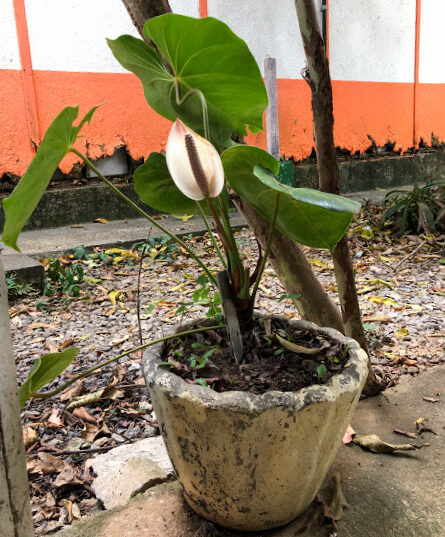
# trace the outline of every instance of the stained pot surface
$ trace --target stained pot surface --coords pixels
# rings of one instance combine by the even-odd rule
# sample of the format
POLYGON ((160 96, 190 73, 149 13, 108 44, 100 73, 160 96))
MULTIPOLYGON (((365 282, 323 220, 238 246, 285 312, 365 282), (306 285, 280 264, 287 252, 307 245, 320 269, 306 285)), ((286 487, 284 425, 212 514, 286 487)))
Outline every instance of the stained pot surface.
POLYGON ((277 527, 290 521, 304 511, 314 499, 333 460, 357 402, 367 375, 367 356, 354 341, 329 328, 321 329, 305 321, 296 321, 298 327, 319 331, 349 345, 349 359, 343 371, 334 376, 324 385, 313 385, 294 392, 273 391, 262 394, 234 391, 218 393, 208 388, 190 384, 174 374, 156 366, 161 359, 162 344, 151 347, 143 354, 144 373, 150 392, 154 409, 170 456, 187 501, 200 515, 226 527, 250 531, 277 527))

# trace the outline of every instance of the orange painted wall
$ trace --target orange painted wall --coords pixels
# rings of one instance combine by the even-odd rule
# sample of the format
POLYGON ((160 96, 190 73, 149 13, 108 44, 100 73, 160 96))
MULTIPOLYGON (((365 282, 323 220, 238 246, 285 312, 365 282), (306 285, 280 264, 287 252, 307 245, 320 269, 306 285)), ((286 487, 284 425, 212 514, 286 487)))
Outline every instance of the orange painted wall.
POLYGON ((426 84, 424 83, 417 86, 417 105, 416 130, 418 139, 422 138, 426 144, 431 144, 432 133, 443 143, 445 140, 445 84, 426 84))
MULTIPOLYGON (((56 72, 52 71, 34 71, 34 78, 40 129, 42 133, 64 106, 80 104, 82 114, 97 103, 103 103, 97 111, 90 127, 85 128, 86 138, 78 142, 83 149, 88 141, 88 154, 93 159, 103 155, 111 155, 117 147, 125 145, 135 160, 165 147, 170 124, 150 109, 144 98, 141 84, 135 76, 130 74, 56 72)), ((381 146, 390 141, 405 150, 412 145, 413 125, 413 84, 333 81, 335 128, 336 145, 354 151, 363 151, 370 146, 369 134, 381 146)), ((29 141, 20 71, 0 69, 0 82, 2 90, 0 105, 0 174, 8 171, 22 176, 33 155, 29 141)), ((306 158, 314 146, 309 86, 302 80, 280 79, 278 85, 281 153, 299 160, 306 158)), ((445 84, 418 84, 418 132, 429 144, 432 132, 445 141, 445 84)), ((266 148, 265 133, 248 137, 248 142, 266 148)), ((68 172, 77 158, 69 155, 62 164, 62 171, 68 172)))
POLYGON ((22 75, 20 70, 0 70, 0 177, 5 172, 11 172, 22 176, 34 154, 31 146, 22 83, 22 75))

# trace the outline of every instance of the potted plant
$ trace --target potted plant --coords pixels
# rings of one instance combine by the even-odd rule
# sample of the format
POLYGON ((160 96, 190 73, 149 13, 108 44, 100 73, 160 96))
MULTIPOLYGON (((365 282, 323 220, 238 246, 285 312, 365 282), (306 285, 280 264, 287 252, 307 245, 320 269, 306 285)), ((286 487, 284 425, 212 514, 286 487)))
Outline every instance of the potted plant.
MULTIPOLYGON (((165 212, 201 215, 205 222, 221 264, 221 270, 214 274, 191 248, 130 200, 98 171, 92 162, 74 146, 82 126, 92 119, 96 106, 74 127, 79 108, 66 107, 52 123, 29 168, 11 196, 3 202, 6 216, 3 238, 5 244, 17 248, 17 236, 40 199, 61 159, 69 152, 75 153, 112 189, 155 226, 179 243, 202 268, 202 281, 220 291, 225 324, 198 322, 162 339, 169 341, 153 347, 144 356, 145 374, 160 427, 187 501, 201 515, 227 527, 249 530, 271 528, 287 523, 308 507, 315 496, 334 457, 367 376, 367 356, 354 341, 344 338, 339 332, 302 321, 291 321, 254 312, 256 295, 276 229, 294 241, 309 246, 332 250, 345 233, 360 204, 346 198, 305 188, 293 188, 278 181, 279 161, 262 149, 234 142, 232 138, 261 130, 267 97, 260 71, 246 44, 217 18, 196 19, 170 14, 148 20, 143 29, 147 39, 155 44, 156 50, 142 40, 126 35, 108 43, 118 61, 141 79, 147 101, 155 111, 173 122, 164 153, 152 153, 134 175, 135 190, 144 203, 165 212), (230 224, 229 207, 231 198, 241 198, 269 222, 268 241, 254 268, 242 259, 230 224), (217 239, 207 218, 213 218, 217 239)), ((69 363, 69 356, 57 369, 58 374, 69 363)))

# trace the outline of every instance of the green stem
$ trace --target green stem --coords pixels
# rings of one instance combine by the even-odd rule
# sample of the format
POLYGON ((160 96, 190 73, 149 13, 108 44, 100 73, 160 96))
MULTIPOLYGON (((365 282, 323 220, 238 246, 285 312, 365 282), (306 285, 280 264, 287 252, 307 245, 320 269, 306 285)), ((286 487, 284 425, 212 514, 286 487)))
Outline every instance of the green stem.
POLYGON ((97 370, 118 360, 121 358, 148 347, 161 342, 191 334, 211 330, 216 330, 225 327, 225 324, 220 324, 214 326, 198 328, 189 330, 166 336, 160 338, 138 346, 126 351, 115 357, 101 363, 91 368, 76 376, 52 392, 40 393, 35 393, 31 395, 31 397, 41 399, 47 399, 58 394, 78 380, 82 379, 90 375, 97 370))
POLYGON ((204 137, 210 141, 210 131, 208 114, 208 110, 206 100, 202 92, 195 88, 190 89, 181 99, 179 89, 179 83, 176 78, 175 83, 176 102, 179 107, 192 95, 196 95, 200 98, 202 110, 203 121, 204 137))
POLYGON ((214 247, 221 261, 224 268, 227 269, 227 264, 217 243, 213 232, 211 228, 204 212, 199 201, 196 202, 201 216, 203 220, 208 232, 214 247))
POLYGON ((250 311, 253 312, 256 295, 266 263, 268 256, 270 252, 274 229, 279 207, 279 199, 281 193, 277 192, 275 198, 274 210, 273 217, 271 222, 268 236, 266 245, 261 263, 258 272, 254 285, 250 300, 250 311))
POLYGON ((213 285, 217 286, 215 279, 206 266, 193 251, 188 247, 184 241, 171 232, 165 227, 154 219, 128 197, 110 181, 100 173, 91 161, 84 155, 73 147, 69 150, 80 157, 95 174, 123 200, 145 218, 153 225, 159 229, 173 240, 185 250, 201 267, 213 285))

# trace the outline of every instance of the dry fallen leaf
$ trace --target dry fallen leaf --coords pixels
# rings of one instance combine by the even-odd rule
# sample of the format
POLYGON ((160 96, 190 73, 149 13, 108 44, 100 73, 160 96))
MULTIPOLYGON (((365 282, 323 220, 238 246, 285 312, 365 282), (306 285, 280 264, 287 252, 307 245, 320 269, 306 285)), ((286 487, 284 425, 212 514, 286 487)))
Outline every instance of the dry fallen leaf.
POLYGON ((346 432, 344 434, 343 438, 343 442, 344 444, 348 444, 352 442, 353 441, 353 437, 357 434, 356 433, 352 427, 350 426, 352 425, 348 425, 346 432))
POLYGON ((107 219, 103 218, 97 218, 93 221, 96 223, 108 224, 110 222, 107 219))
POLYGON ((25 449, 29 447, 37 441, 37 435, 35 429, 29 426, 25 426, 24 428, 23 426, 23 438, 25 449))
POLYGON ((124 392, 118 389, 113 386, 108 386, 107 388, 75 398, 66 406, 66 410, 70 410, 76 408, 89 405, 94 404, 104 399, 110 399, 114 400, 120 398, 124 396, 124 392))
POLYGON ((417 448, 413 445, 409 444, 392 444, 382 441, 377 435, 373 434, 371 435, 355 435, 353 439, 353 443, 363 448, 376 453, 392 453, 397 450, 406 451, 410 450, 414 450, 417 448))
POLYGON ((322 347, 318 348, 310 347, 305 347, 291 342, 287 340, 276 334, 276 336, 282 346, 288 350, 295 353, 306 354, 310 355, 319 353, 322 349, 322 347))
POLYGON ((48 427, 54 428, 58 428, 63 426, 62 420, 61 420, 60 416, 60 412, 58 408, 57 407, 53 407, 50 415, 47 421, 48 427))
POLYGON ((27 467, 28 473, 35 473, 43 475, 61 471, 64 466, 64 462, 60 459, 50 454, 45 452, 41 452, 35 457, 28 458, 27 463, 27 467))
POLYGON ((439 402, 440 400, 439 398, 423 397, 423 400, 427 402, 434 403, 439 402))
POLYGON ((88 413, 85 407, 81 406, 82 407, 76 408, 74 409, 72 414, 76 417, 90 423, 97 424, 97 421, 95 417, 88 413))
POLYGON ((69 346, 72 346, 70 345, 74 344, 75 340, 74 338, 70 338, 70 339, 64 341, 61 346, 61 350, 63 350, 69 346))

